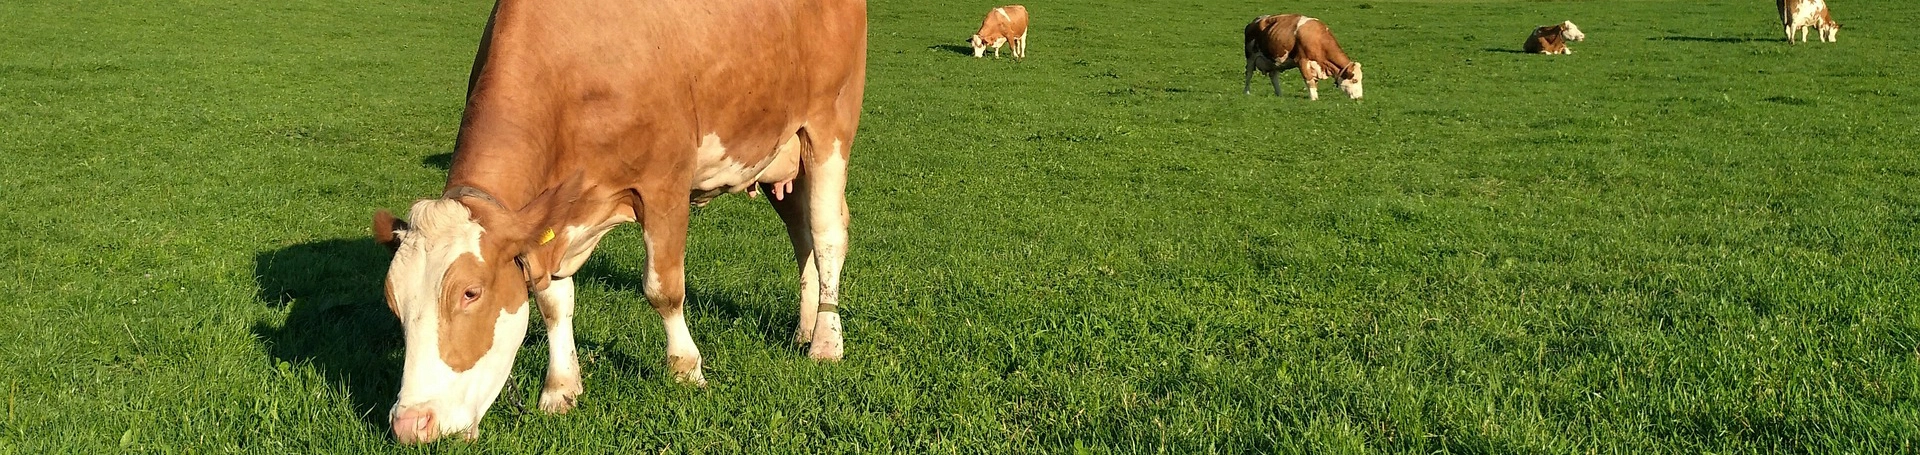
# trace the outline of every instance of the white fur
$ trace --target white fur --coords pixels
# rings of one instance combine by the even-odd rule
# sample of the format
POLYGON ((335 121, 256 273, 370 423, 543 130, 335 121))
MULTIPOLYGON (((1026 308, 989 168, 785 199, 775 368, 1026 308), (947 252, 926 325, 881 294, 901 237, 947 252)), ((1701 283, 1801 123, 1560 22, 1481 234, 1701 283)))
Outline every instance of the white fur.
POLYGON ((528 325, 528 312, 524 305, 504 310, 497 316, 493 345, 469 370, 457 372, 441 358, 439 346, 439 300, 445 272, 458 257, 471 254, 483 262, 479 239, 485 230, 471 219, 470 211, 456 200, 437 199, 417 202, 410 211, 411 228, 401 233, 401 242, 388 273, 396 314, 402 322, 406 347, 401 387, 389 419, 408 409, 426 408, 433 412, 438 435, 472 432, 503 386, 528 325))
POLYGON ((821 310, 816 317, 809 354, 815 360, 839 360, 844 354, 842 331, 837 311, 840 273, 848 246, 848 215, 845 202, 846 171, 848 164, 845 158, 844 145, 838 138, 831 143, 831 151, 820 155, 825 157, 810 176, 808 194, 809 218, 815 261, 819 276, 821 310))

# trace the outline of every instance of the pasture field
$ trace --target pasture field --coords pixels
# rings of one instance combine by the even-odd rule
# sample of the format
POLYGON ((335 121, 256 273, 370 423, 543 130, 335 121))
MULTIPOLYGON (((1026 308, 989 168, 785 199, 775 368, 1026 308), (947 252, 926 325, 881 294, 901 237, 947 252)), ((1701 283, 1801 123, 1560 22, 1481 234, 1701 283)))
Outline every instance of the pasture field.
POLYGON ((579 410, 561 417, 532 411, 547 359, 537 321, 506 393, 483 422, 479 441, 395 448, 386 427, 403 343, 379 292, 388 254, 369 240, 370 213, 440 193, 476 40, 491 3, 484 0, 276 2, 7 0, 0 8, 0 308, 0 386, 6 393, 0 453, 876 453, 1913 453, 1920 438, 1920 122, 1920 1, 1835 0, 1840 43, 1784 44, 1772 5, 1754 1, 1032 1, 1031 59, 969 59, 961 46, 991 3, 877 0, 871 4, 870 84, 850 189, 854 242, 843 293, 850 348, 842 364, 813 364, 790 341, 796 278, 777 219, 762 201, 732 195, 696 211, 689 250, 689 320, 708 364, 706 389, 674 385, 664 370, 660 321, 638 293, 644 260, 638 228, 617 229, 583 272, 576 326, 587 383, 579 410), (1307 102, 1296 71, 1284 74, 1286 96, 1241 95, 1240 28, 1257 14, 1300 11, 1324 19, 1367 72, 1367 100, 1347 101, 1328 82, 1321 101, 1307 102), (1572 19, 1589 35, 1569 57, 1517 53, 1531 27, 1572 19))

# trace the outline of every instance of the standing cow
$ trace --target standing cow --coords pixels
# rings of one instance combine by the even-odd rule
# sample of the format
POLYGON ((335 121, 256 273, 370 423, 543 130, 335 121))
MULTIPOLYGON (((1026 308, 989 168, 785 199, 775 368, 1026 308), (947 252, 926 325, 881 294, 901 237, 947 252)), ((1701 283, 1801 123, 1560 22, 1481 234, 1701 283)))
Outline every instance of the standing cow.
POLYGON ((850 146, 854 140, 864 89, 867 20, 864 1, 696 0, 498 0, 480 43, 447 183, 441 197, 415 202, 405 222, 382 211, 374 216, 374 237, 395 251, 385 284, 386 301, 404 326, 405 356, 401 388, 389 418, 400 443, 423 443, 453 433, 476 438, 479 421, 501 391, 528 326, 530 292, 541 308, 551 354, 539 408, 550 413, 568 412, 583 389, 571 328, 576 286, 571 279, 609 230, 626 222, 641 222, 647 252, 643 293, 665 324, 666 363, 676 380, 703 384, 702 360, 683 315, 689 204, 758 185, 785 224, 800 271, 798 342, 811 342, 810 357, 831 361, 843 356, 843 332, 837 310, 841 268, 848 249, 848 213, 844 195, 850 146))
POLYGON ((1276 96, 1280 94, 1279 72, 1298 67, 1309 89, 1309 98, 1316 101, 1318 97, 1317 82, 1323 79, 1335 79, 1337 86, 1352 99, 1361 99, 1363 94, 1361 63, 1350 60, 1342 50, 1331 32, 1320 20, 1296 14, 1262 16, 1247 25, 1244 32, 1246 65, 1244 93, 1251 94, 1251 77, 1256 70, 1265 73, 1272 83, 1276 96))
POLYGON ((1523 46, 1527 53, 1552 54, 1572 54, 1571 49, 1565 44, 1569 41, 1584 41, 1585 36, 1576 25, 1569 21, 1564 21, 1559 24, 1539 27, 1534 30, 1523 46))
POLYGON ((1823 0, 1776 0, 1788 42, 1792 44, 1798 31, 1800 42, 1807 42, 1806 30, 1810 28, 1817 29, 1821 42, 1837 42, 1837 33, 1842 26, 1832 19, 1828 8, 1823 0))
POLYGON ((975 58, 984 57, 985 50, 990 47, 994 50, 994 57, 998 58, 1001 46, 1011 41, 1013 55, 1017 58, 1025 58, 1027 48, 1028 12, 1022 5, 1009 5, 995 8, 987 14, 977 32, 968 39, 975 58))

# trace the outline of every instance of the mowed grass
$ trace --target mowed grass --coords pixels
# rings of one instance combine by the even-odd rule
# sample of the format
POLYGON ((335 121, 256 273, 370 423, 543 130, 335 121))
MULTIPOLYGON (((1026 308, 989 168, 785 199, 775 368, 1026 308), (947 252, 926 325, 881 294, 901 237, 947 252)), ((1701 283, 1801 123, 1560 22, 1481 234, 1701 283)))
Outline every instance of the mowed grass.
POLYGON ((1770 5, 1748 1, 1421 2, 1034 2, 1031 59, 972 60, 960 46, 990 4, 889 0, 872 3, 868 100, 849 191, 855 224, 843 299, 851 347, 844 363, 814 364, 789 342, 797 280, 778 221, 762 201, 730 196, 696 212, 688 256, 690 322, 710 369, 704 390, 674 385, 664 370, 660 321, 638 293, 644 257, 637 228, 616 230, 583 272, 576 326, 588 389, 576 413, 553 417, 532 410, 546 363, 544 332, 530 333, 509 389, 482 424, 480 441, 394 448, 384 418, 397 387, 402 341, 378 291, 388 255, 368 239, 369 214, 439 193, 460 112, 469 62, 490 2, 11 1, 0 3, 0 197, 0 384, 7 392, 0 453, 669 452, 1513 453, 1911 453, 1920 431, 1920 318, 1915 268, 1920 220, 1919 3, 1897 0, 1835 2, 1841 42, 1785 45, 1770 5), (1297 11, 1323 18, 1367 72, 1367 100, 1348 102, 1328 83, 1312 103, 1294 71, 1277 99, 1256 79, 1254 96, 1241 95, 1240 28, 1255 15, 1297 11), (1573 19, 1590 37, 1569 57, 1518 54, 1530 27, 1573 19))

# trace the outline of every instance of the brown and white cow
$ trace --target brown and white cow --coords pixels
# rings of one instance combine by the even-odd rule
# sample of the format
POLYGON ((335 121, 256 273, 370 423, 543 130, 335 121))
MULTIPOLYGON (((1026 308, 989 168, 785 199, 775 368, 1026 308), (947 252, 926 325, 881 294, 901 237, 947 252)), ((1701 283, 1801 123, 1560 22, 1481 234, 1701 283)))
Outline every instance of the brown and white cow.
POLYGON ((995 58, 999 58, 1000 47, 1011 41, 1014 58, 1022 58, 1026 56, 1027 43, 1028 17, 1027 10, 1021 5, 1008 5, 995 8, 988 12, 977 32, 968 39, 973 49, 974 58, 984 57, 985 50, 989 47, 993 49, 995 58))
POLYGON ((1352 99, 1361 99, 1363 94, 1361 63, 1350 60, 1340 47, 1332 33, 1320 20, 1296 14, 1262 15, 1246 26, 1244 34, 1246 65, 1244 93, 1251 94, 1251 77, 1256 70, 1266 74, 1271 82, 1276 96, 1280 95, 1279 72, 1299 67, 1308 87, 1310 99, 1318 100, 1318 80, 1335 79, 1337 86, 1352 99))
POLYGON ((1794 42, 1797 31, 1801 42, 1807 42, 1806 30, 1810 28, 1817 29, 1821 42, 1837 42, 1837 33, 1842 26, 1831 18, 1830 12, 1824 0, 1776 0, 1777 5, 1789 44, 1794 42))
POLYGON ((1524 44, 1524 49, 1527 53, 1552 54, 1571 54, 1572 50, 1565 44, 1569 41, 1584 41, 1585 36, 1576 25, 1569 21, 1564 21, 1561 23, 1548 26, 1537 27, 1524 44))
POLYGON ((800 272, 798 342, 810 342, 809 356, 819 360, 839 360, 845 351, 838 310, 841 267, 848 250, 848 213, 844 195, 849 154, 862 104, 866 57, 866 11, 864 0, 741 1, 498 0, 480 44, 447 183, 441 197, 415 202, 405 222, 382 211, 374 216, 374 237, 396 251, 386 279, 386 300, 404 326, 405 354, 402 384, 389 418, 399 443, 422 443, 453 433, 475 438, 479 421, 500 392, 527 329, 531 293, 547 326, 551 358, 539 407, 550 413, 568 412, 583 389, 571 328, 575 284, 571 279, 608 231, 623 223, 640 222, 647 251, 643 292, 665 325, 666 361, 676 380, 703 384, 702 359, 683 317, 685 286, 684 257, 692 203, 759 186, 784 222, 800 272))

